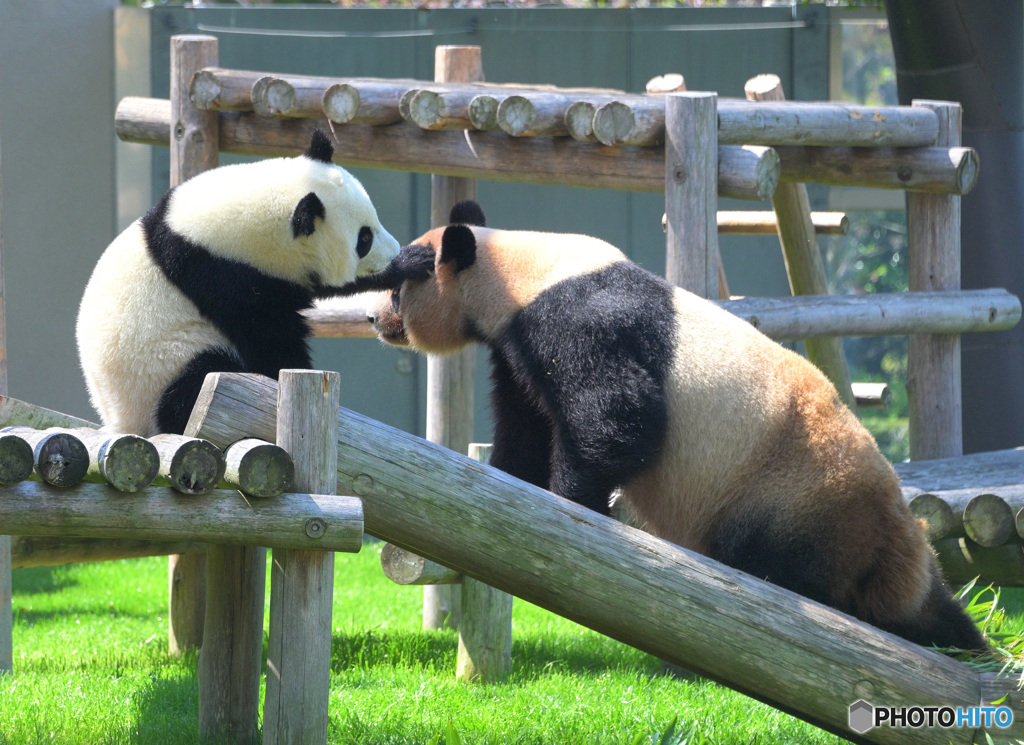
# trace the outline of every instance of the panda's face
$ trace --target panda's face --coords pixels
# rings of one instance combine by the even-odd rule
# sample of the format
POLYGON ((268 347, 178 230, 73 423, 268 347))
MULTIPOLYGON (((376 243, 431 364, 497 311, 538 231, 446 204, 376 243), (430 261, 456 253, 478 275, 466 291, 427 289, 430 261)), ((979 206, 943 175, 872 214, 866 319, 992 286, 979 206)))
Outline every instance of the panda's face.
POLYGON ((166 219, 172 230, 217 256, 242 262, 270 275, 302 285, 317 294, 329 294, 358 277, 379 272, 399 253, 400 245, 381 225, 375 209, 359 181, 341 167, 307 156, 280 158, 210 170, 180 185, 172 195, 166 219))
POLYGON ((422 353, 446 354, 457 350, 470 342, 472 325, 469 320, 472 310, 465 300, 465 291, 477 274, 472 266, 459 266, 453 262, 442 260, 443 252, 438 251, 446 229, 436 229, 423 236, 415 243, 402 249, 402 255, 394 262, 402 266, 402 274, 409 277, 396 289, 378 294, 370 313, 376 333, 385 342, 396 345, 410 345, 422 353))

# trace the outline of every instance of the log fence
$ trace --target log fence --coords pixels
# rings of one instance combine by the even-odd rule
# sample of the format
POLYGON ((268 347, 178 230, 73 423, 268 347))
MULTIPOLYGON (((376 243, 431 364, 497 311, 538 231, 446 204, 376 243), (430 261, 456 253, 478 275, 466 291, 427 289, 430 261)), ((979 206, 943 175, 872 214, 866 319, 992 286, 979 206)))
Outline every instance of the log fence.
MULTIPOLYGON (((263 545, 285 550, 271 597, 271 681, 264 718, 264 741, 325 740, 326 680, 309 651, 321 649, 331 586, 323 550, 357 550, 364 512, 367 532, 393 542, 385 552, 407 584, 449 582, 453 570, 504 610, 510 592, 849 737, 848 703, 864 696, 891 703, 973 706, 1003 698, 1018 716, 1012 731, 992 731, 1000 740, 1024 734, 1024 702, 1011 681, 986 675, 593 513, 450 452, 466 448, 465 369, 434 376, 434 446, 306 394, 293 409, 278 401, 278 384, 252 376, 210 375, 184 437, 135 439, 74 434, 90 424, 0 397, 0 423, 61 430, 44 434, 0 432, 0 514, 11 529, 34 537, 15 541, 15 562, 62 560, 78 551, 102 558, 160 549, 182 551, 171 564, 172 628, 184 605, 206 628, 200 675, 200 734, 248 743, 258 737, 258 624, 262 624, 263 545), (300 469, 269 441, 288 442, 288 421, 315 412, 318 447, 300 469), (331 493, 337 487, 364 500, 288 492, 311 477, 331 493), (425 528, 454 512, 468 517, 441 536, 425 528), (244 480, 247 461, 267 454, 257 483, 244 480), (174 455, 191 448, 193 464, 176 471, 174 455), (182 569, 206 543, 206 563, 182 569), (633 611, 640 598, 649 612, 639 624, 633 611), (203 609, 204 580, 217 590, 203 609), (227 472, 234 490, 214 489, 227 472), (147 486, 155 448, 158 471, 147 486), (282 628, 303 629, 293 640, 282 628)), ((1024 586, 1024 461, 1019 452, 961 457, 959 434, 959 333, 1010 328, 1021 319, 1020 301, 1005 291, 959 289, 959 200, 979 178, 977 154, 959 143, 959 105, 933 101, 898 107, 719 99, 715 94, 686 92, 681 75, 650 82, 647 95, 484 82, 478 49, 439 48, 433 81, 278 75, 221 68, 211 37, 174 37, 170 101, 126 97, 117 108, 114 127, 121 140, 172 147, 172 184, 217 164, 218 151, 280 157, 303 152, 313 127, 340 125, 334 160, 344 164, 433 174, 432 224, 440 224, 452 202, 473 194, 474 178, 665 193, 669 279, 714 300, 777 339, 799 339, 862 334, 911 334, 911 453, 924 460, 900 467, 905 496, 927 527, 946 572, 959 582, 979 573, 1024 586), (716 214, 717 196, 766 201, 786 187, 811 182, 907 191, 912 292, 893 296, 730 299, 717 253, 717 234, 742 221, 716 214)), ((307 316, 317 336, 369 336, 367 322, 344 310, 317 308, 307 316)), ((774 205, 770 229, 784 236, 800 216, 805 245, 827 228, 802 205, 788 212, 774 205)), ((857 738, 867 742, 925 742, 923 731, 880 728, 857 738)), ((809 266, 805 251, 791 260, 790 277, 809 266)), ((949 731, 951 742, 973 742, 977 732, 949 731)), ((200 632, 183 635, 178 649, 199 645, 200 632)), ((0 638, 0 671, 9 658, 9 639, 0 638)))

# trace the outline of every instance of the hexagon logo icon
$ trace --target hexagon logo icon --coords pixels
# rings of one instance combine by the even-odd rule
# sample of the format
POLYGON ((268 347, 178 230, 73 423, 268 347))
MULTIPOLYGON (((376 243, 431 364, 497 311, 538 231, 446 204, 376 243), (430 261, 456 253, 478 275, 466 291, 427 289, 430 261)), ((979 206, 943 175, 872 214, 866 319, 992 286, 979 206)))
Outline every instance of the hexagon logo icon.
POLYGON ((859 734, 863 734, 872 728, 874 719, 873 712, 874 708, 872 704, 860 699, 849 706, 849 718, 848 720, 850 729, 859 734))

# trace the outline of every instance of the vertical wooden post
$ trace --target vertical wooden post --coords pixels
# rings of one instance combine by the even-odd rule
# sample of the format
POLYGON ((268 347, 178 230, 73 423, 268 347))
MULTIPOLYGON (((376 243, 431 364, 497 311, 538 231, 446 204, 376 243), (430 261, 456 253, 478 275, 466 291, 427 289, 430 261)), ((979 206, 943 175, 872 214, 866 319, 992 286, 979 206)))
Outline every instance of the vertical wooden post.
MULTIPOLYGON (((780 183, 772 197, 772 206, 777 218, 777 228, 791 290, 793 295, 825 295, 829 292, 824 268, 819 250, 806 186, 801 183, 780 183)), ((804 340, 807 356, 832 382, 844 403, 852 410, 857 410, 850 375, 840 337, 819 337, 804 340)), ((775 74, 757 76, 747 81, 745 88, 746 98, 756 101, 785 101, 785 96, 780 79, 775 74)))
MULTIPOLYGON (((269 642, 263 732, 263 745, 292 743, 310 745, 326 743, 331 646, 331 620, 335 553, 326 551, 274 549, 272 557, 269 642)), ((277 443, 291 454, 295 464, 295 489, 302 493, 333 494, 337 493, 337 428, 340 397, 340 374, 308 370, 281 370, 279 381, 277 429, 277 443)))
MULTIPOLYGON (((511 670, 512 614, 513 596, 477 580, 464 576, 462 580, 462 614, 459 632, 456 676, 458 680, 477 683, 490 683, 503 680, 511 670)), ((469 446, 469 457, 485 463, 489 460, 491 446, 475 443, 469 446)))
POLYGON ((719 254, 717 235, 717 182, 718 160, 717 131, 717 94, 701 92, 679 92, 666 95, 666 139, 665 148, 666 170, 666 278, 673 283, 705 298, 717 298, 719 254))
MULTIPOLYGON (((213 36, 181 35, 171 38, 170 59, 171 138, 170 143, 170 186, 173 187, 203 171, 217 167, 219 127, 216 112, 199 110, 192 105, 189 96, 190 79, 199 69, 218 65, 218 40, 213 36)), ((169 650, 172 655, 200 647, 203 640, 208 554, 193 553, 169 556, 169 607, 168 616, 169 650)))
MULTIPOLYGON (((198 668, 199 688, 199 729, 200 739, 236 743, 258 743, 259 698, 266 563, 265 548, 209 545, 205 560, 198 554, 171 556, 169 571, 171 596, 169 613, 170 649, 174 652, 201 646, 198 668), (201 626, 196 619, 206 619, 201 626)), ((218 122, 216 113, 198 110, 189 102, 189 82, 196 71, 218 64, 218 45, 216 37, 184 35, 171 38, 171 111, 170 178, 172 187, 218 164, 218 122)))
MULTIPOLYGON (((458 354, 445 357, 429 357, 427 364, 427 414, 426 433, 427 439, 464 454, 472 438, 473 422, 473 383, 475 375, 475 347, 471 345, 458 354)), ((479 46, 438 46, 435 51, 435 82, 475 82, 484 80, 479 46)), ((423 623, 424 629, 458 628, 460 609, 460 585, 429 585, 424 587, 423 623)), ((447 224, 451 207, 462 199, 476 199, 476 179, 431 175, 431 227, 447 224)))
MULTIPOLYGON (((13 670, 13 633, 11 555, 11 536, 0 536, 0 674, 13 670)), ((3 280, 3 243, 2 220, 2 180, 0 180, 0 395, 6 396, 8 392, 6 342, 5 306, 3 280)))
MULTIPOLYGON (((910 455, 913 460, 953 457, 963 455, 960 335, 918 335, 908 337, 908 380, 910 455)), ((960 259, 961 197, 951 195, 907 193, 907 201, 909 290, 913 291, 960 290, 960 259)), ((935 144, 942 147, 960 146, 961 128, 961 108, 958 103, 916 100, 911 105, 932 109, 939 118, 939 135, 935 144)))
POLYGON ((244 547, 208 544, 208 589, 203 640, 198 662, 199 710, 199 734, 201 742, 236 745, 254 745, 259 742, 259 693, 261 672, 266 569, 266 548, 244 547))

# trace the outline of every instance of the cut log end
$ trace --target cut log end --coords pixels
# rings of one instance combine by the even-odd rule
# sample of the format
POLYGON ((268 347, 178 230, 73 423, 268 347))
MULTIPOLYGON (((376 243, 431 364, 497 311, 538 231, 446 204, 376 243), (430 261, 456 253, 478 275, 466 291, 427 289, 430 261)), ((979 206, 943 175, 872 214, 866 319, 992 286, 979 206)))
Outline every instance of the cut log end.
POLYGON ((506 98, 500 103, 497 109, 497 123, 502 130, 513 136, 522 136, 533 128, 538 114, 532 102, 526 96, 514 95, 506 98))
POLYGON ((929 541, 934 541, 943 538, 949 534, 953 528, 955 521, 952 510, 947 502, 930 493, 923 493, 911 498, 909 505, 911 511, 914 516, 923 522, 926 536, 929 541))
POLYGON ((684 75, 677 73, 669 73, 657 76, 648 81, 645 88, 646 92, 650 94, 665 94, 675 92, 686 92, 686 87, 684 75))
POLYGON ((768 73, 757 75, 747 81, 744 86, 744 92, 747 98, 753 100, 780 100, 783 95, 781 80, 777 74, 768 73), (774 97, 779 95, 779 99, 774 97))
POLYGON ((0 485, 7 486, 26 480, 31 476, 34 464, 34 456, 32 447, 22 438, 13 434, 2 434, 0 438, 0 485))
POLYGON ((333 84, 324 93, 322 104, 324 112, 328 119, 336 123, 343 124, 350 122, 355 118, 360 105, 360 95, 358 89, 349 84, 333 84))
POLYGON ((593 122, 593 131, 597 140, 606 145, 611 146, 622 144, 627 141, 635 126, 635 118, 632 110, 628 105, 617 101, 604 104, 595 110, 593 122))
POLYGON ((999 546, 1007 542, 1011 536, 1016 534, 1015 517, 1012 510, 1005 500, 994 494, 980 494, 969 501, 963 515, 964 530, 969 538, 979 545, 985 547, 999 546))
POLYGON ((478 95, 471 100, 468 108, 469 120, 475 129, 485 131, 490 131, 498 128, 497 118, 498 100, 494 95, 478 95))
POLYGON ((96 459, 99 471, 106 481, 117 490, 126 493, 134 493, 150 485, 159 473, 160 459, 156 447, 146 439, 135 435, 119 435, 110 438, 100 446, 96 459))
POLYGON ((217 110, 219 106, 219 101, 222 88, 219 81, 214 73, 208 70, 201 70, 192 77, 189 94, 193 105, 202 110, 217 110))
POLYGON ((293 86, 288 82, 279 78, 263 77, 256 81, 252 89, 253 110, 258 116, 270 117, 290 114, 296 106, 296 94, 293 86))

